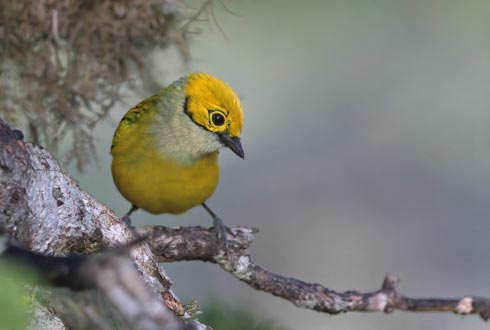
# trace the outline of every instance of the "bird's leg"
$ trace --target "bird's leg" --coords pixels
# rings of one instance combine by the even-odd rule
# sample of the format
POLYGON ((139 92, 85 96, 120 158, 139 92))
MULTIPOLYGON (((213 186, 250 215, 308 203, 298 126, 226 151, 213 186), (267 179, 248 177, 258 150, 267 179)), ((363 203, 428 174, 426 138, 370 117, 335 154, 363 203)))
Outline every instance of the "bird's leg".
POLYGON ((229 230, 224 224, 221 218, 210 209, 206 204, 207 203, 202 203, 202 205, 205 209, 211 216, 213 219, 213 228, 219 241, 223 245, 225 249, 228 247, 227 240, 227 231, 229 230))
POLYGON ((138 207, 134 205, 132 205, 130 210, 122 217, 122 219, 127 225, 131 226, 131 220, 130 216, 137 210, 138 210, 138 207))

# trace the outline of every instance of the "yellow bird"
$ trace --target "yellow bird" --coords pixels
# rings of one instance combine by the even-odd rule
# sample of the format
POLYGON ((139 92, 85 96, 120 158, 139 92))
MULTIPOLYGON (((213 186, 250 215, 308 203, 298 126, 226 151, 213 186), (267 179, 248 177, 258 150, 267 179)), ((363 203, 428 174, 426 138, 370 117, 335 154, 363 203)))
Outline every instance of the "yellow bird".
POLYGON ((123 219, 130 225, 130 215, 139 208, 154 214, 179 214, 197 205, 202 205, 213 218, 213 226, 219 238, 226 243, 226 228, 220 218, 204 202, 214 193, 219 178, 218 151, 223 146, 229 148, 240 157, 245 158, 240 139, 244 118, 239 98, 227 84, 213 76, 203 73, 192 73, 171 84, 155 95, 144 100, 131 109, 125 114, 115 132, 111 148, 112 160, 112 174, 116 186, 123 196, 133 205, 123 219))

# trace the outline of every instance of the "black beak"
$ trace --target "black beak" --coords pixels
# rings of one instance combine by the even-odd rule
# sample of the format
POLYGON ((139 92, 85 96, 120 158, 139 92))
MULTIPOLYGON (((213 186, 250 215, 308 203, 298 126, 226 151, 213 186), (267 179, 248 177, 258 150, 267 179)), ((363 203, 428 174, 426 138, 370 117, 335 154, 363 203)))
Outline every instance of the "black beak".
POLYGON ((244 159, 244 152, 239 138, 233 137, 233 138, 223 134, 218 134, 219 140, 220 140, 222 144, 230 149, 237 155, 241 158, 244 159))

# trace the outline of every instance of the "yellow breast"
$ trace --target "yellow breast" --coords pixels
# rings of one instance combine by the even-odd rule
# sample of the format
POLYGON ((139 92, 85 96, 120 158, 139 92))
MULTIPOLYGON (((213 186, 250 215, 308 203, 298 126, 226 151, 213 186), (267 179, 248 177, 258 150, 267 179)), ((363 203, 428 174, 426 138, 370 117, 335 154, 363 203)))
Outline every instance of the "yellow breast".
POLYGON ((134 205, 151 213, 156 214, 167 213, 178 214, 204 202, 212 195, 218 183, 219 169, 217 158, 218 152, 214 152, 207 155, 191 164, 177 164, 152 150, 138 153, 141 157, 129 159, 114 154, 112 165, 112 172, 116 186, 123 196, 134 205))

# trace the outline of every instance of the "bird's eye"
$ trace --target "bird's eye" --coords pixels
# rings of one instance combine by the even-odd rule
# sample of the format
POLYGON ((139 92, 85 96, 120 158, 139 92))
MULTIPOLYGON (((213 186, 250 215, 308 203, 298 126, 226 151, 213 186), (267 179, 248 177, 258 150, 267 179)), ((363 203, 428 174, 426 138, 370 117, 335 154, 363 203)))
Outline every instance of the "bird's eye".
POLYGON ((211 115, 211 117, 212 123, 217 126, 221 126, 224 125, 225 121, 225 119, 223 115, 217 112, 216 112, 211 115))

